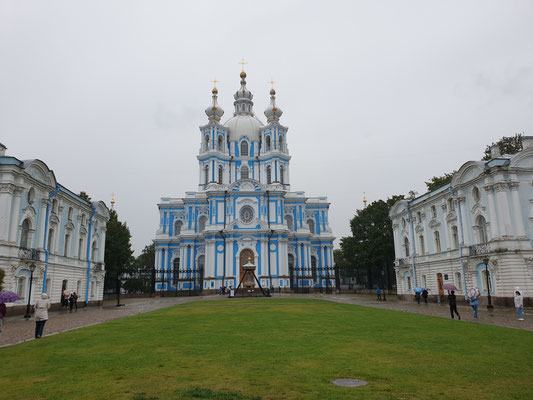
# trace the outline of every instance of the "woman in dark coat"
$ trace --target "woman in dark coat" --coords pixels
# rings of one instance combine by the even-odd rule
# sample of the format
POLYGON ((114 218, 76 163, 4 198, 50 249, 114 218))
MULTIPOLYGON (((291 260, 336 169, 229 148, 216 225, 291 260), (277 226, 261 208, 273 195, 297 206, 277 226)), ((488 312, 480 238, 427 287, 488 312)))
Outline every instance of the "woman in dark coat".
POLYGON ((450 308, 451 318, 454 319, 454 311, 458 318, 460 321, 461 319, 461 318, 457 310, 456 299, 455 292, 453 291, 450 292, 452 293, 448 295, 448 299, 450 308))

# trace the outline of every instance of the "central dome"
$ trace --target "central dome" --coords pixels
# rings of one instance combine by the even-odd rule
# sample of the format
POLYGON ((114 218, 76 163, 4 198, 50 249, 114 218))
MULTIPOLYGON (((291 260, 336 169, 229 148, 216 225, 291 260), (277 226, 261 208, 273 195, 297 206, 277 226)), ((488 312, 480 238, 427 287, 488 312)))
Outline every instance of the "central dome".
POLYGON ((258 142, 260 139, 260 128, 264 125, 258 118, 253 115, 243 114, 245 115, 240 115, 236 115, 231 118, 224 124, 229 130, 229 141, 239 141, 243 137, 247 137, 249 140, 258 142))

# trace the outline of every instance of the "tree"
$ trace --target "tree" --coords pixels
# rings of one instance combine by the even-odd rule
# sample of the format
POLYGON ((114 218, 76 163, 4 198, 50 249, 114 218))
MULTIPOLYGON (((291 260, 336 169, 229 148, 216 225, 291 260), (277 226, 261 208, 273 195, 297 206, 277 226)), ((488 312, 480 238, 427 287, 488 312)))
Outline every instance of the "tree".
POLYGON ((106 266, 105 289, 114 288, 117 284, 117 280, 124 274, 133 272, 134 268, 134 261, 133 252, 131 248, 131 235, 129 229, 126 224, 118 220, 118 216, 115 210, 110 210, 110 218, 107 224, 107 228, 105 250, 105 262, 106 266))
POLYGON ((89 202, 91 202, 91 198, 85 191, 81 191, 79 194, 79 198, 80 197, 88 201, 89 202))
POLYGON ((484 157, 483 156, 482 160, 487 161, 492 159, 491 154, 490 147, 496 144, 498 145, 499 151, 502 155, 506 154, 510 155, 515 154, 523 149, 522 138, 523 140, 523 134, 515 134, 514 136, 506 137, 505 136, 495 143, 486 146, 484 157))
POLYGON ((430 180, 425 182, 428 191, 430 192, 449 183, 452 179, 454 174, 457 171, 454 171, 450 173, 445 173, 444 175, 436 177, 436 176, 432 177, 430 180))
POLYGON ((356 277, 360 283, 366 283, 367 287, 372 288, 377 284, 391 288, 394 281, 394 271, 391 267, 395 258, 392 225, 389 215, 390 209, 395 202, 403 198, 403 196, 394 196, 389 199, 375 201, 362 210, 357 210, 356 214, 350 221, 352 236, 341 238, 341 253, 337 253, 336 261, 341 274, 345 276, 351 275, 356 277))
POLYGON ((142 252, 135 260, 135 265, 136 269, 153 269, 155 266, 155 243, 151 244, 146 246, 145 247, 142 252))

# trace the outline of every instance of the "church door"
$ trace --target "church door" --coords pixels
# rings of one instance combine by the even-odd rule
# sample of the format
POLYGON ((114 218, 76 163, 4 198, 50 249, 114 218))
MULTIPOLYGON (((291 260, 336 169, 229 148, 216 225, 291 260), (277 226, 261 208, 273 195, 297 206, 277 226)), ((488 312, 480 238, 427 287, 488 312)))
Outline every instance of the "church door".
MULTIPOLYGON (((243 266, 247 264, 249 262, 253 263, 255 266, 254 258, 254 254, 252 250, 250 249, 245 249, 241 251, 239 261, 240 261, 239 266, 240 264, 240 275, 239 282, 241 281, 244 275, 244 271, 243 266)), ((250 286, 246 283, 248 282, 243 282, 243 286, 250 286)), ((249 275, 246 280, 249 281, 250 277, 249 275)), ((252 287, 254 286, 253 284, 252 287)))

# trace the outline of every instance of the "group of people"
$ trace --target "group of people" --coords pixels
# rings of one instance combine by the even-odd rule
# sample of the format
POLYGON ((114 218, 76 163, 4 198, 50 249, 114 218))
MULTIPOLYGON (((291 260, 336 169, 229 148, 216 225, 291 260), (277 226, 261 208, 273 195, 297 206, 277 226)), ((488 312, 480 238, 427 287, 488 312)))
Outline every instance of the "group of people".
POLYGON ((77 312, 78 307, 77 306, 77 302, 78 296, 76 292, 70 293, 66 288, 62 293, 61 302, 62 308, 66 308, 70 310, 71 313, 74 308, 77 312))
POLYGON ((378 286, 376 290, 377 297, 377 301, 386 301, 386 294, 385 290, 382 291, 378 286))

